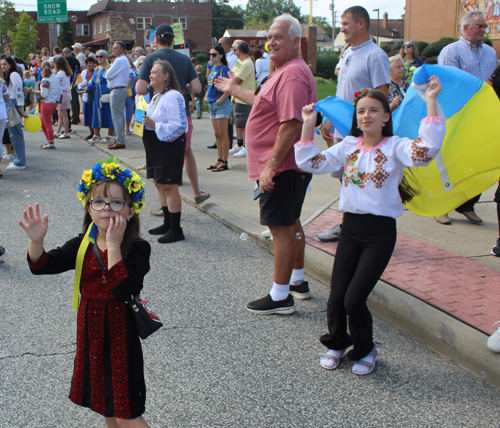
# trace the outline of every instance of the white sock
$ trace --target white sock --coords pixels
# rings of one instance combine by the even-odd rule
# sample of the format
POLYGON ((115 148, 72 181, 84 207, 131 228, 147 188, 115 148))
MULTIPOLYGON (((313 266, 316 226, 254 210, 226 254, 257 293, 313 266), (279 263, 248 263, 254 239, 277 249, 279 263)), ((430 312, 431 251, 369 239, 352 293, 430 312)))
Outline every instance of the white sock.
POLYGON ((271 290, 270 293, 269 293, 273 301, 280 301, 284 300, 288 297, 289 293, 289 284, 281 285, 283 284, 277 284, 275 281, 271 290))
POLYGON ((290 280, 290 284, 293 285, 298 285, 304 282, 304 268, 300 269, 293 269, 292 274, 290 280))

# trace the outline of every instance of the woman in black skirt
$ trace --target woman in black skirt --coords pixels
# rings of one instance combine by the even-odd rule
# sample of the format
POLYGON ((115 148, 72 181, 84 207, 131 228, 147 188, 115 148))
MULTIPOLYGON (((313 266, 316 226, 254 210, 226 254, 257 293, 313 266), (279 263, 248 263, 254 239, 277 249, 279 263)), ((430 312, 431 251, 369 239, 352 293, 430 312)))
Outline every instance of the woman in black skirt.
POLYGON ((182 174, 186 141, 185 134, 188 130, 188 123, 185 108, 185 102, 172 65, 166 60, 156 60, 151 70, 150 85, 158 92, 153 98, 143 119, 144 129, 143 138, 146 154, 147 177, 153 179, 158 192, 159 199, 164 215, 164 224, 148 231, 153 235, 161 235, 157 242, 161 243, 168 243, 180 241, 185 239, 180 223, 181 215, 181 198, 177 187, 182 181, 182 174))

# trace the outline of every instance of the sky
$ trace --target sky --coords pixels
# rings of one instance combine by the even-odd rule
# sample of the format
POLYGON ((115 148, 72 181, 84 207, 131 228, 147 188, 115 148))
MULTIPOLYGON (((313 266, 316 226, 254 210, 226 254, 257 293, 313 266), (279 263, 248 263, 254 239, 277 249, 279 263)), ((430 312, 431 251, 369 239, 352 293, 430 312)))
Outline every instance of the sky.
MULTIPOLYGON (((365 7, 369 12, 371 18, 377 19, 377 13, 372 11, 374 9, 380 9, 380 19, 385 11, 389 14, 389 19, 400 19, 404 11, 405 0, 357 0, 355 3, 350 0, 334 0, 335 4, 335 10, 339 12, 337 15, 337 27, 340 14, 344 9, 354 5, 359 5, 365 7)), ((313 0, 313 16, 321 16, 326 18, 331 22, 332 16, 329 6, 333 0, 313 0)), ((92 4, 96 4, 96 0, 67 0, 68 10, 88 10, 92 4)), ((12 2, 16 5, 16 10, 21 10, 32 11, 36 10, 36 0, 16 0, 12 2)), ((310 0, 294 0, 297 5, 301 8, 301 13, 305 15, 309 15, 310 5, 310 0)), ((230 0, 230 6, 240 5, 245 7, 247 0, 230 0)))

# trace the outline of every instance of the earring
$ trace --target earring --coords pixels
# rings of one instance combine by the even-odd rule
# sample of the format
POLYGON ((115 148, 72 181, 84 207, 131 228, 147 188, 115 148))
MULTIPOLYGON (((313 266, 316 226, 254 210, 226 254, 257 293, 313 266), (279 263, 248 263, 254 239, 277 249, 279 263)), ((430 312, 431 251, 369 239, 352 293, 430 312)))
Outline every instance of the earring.
POLYGON ((383 123, 383 127, 385 127, 386 123, 383 123))

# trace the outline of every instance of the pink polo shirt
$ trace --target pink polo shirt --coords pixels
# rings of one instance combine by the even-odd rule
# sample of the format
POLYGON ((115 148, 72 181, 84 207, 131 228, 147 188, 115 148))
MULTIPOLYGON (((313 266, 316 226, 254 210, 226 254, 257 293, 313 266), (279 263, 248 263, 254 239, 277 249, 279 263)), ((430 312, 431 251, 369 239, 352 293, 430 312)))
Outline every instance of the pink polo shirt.
MULTIPOLYGON (((302 122, 301 110, 306 104, 315 103, 317 99, 316 83, 313 75, 303 58, 296 58, 286 63, 270 75, 255 100, 245 128, 248 172, 250 181, 258 180, 267 163, 275 144, 280 124, 295 119, 302 122)), ((277 175, 283 171, 292 170, 300 171, 295 162, 293 144, 290 150, 277 170, 277 175)), ((294 143, 300 141, 301 129, 294 138, 294 143)))

